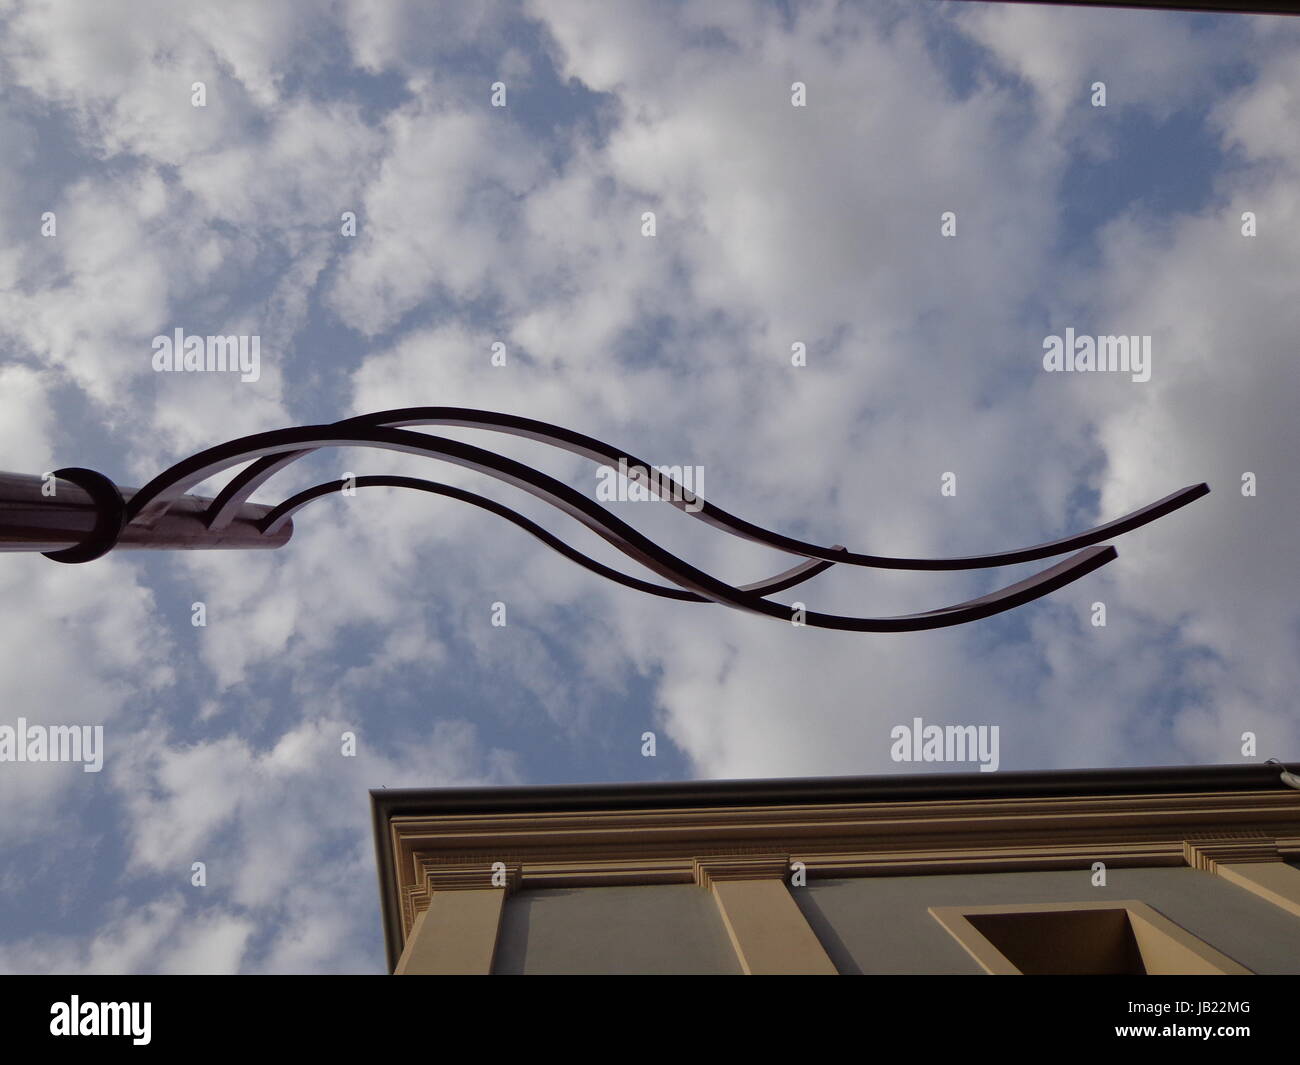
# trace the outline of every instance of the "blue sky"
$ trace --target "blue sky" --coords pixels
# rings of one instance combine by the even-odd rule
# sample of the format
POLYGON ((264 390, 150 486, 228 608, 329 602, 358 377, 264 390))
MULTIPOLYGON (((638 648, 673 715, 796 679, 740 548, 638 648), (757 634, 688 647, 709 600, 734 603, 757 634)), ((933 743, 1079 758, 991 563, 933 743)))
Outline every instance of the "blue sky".
MULTIPOLYGON (((1202 479, 1213 494, 1117 542, 1119 561, 1025 609, 959 629, 885 636, 801 630, 717 607, 651 600, 580 570, 493 516, 446 500, 376 488, 311 504, 287 547, 270 553, 118 554, 82 567, 0 555, 0 720, 105 726, 105 769, 0 763, 0 970, 72 972, 380 972, 383 964, 367 807, 367 788, 970 770, 892 762, 889 729, 910 720, 1000 726, 1002 770, 1235 762, 1296 755, 1300 635, 1296 570, 1295 273, 1300 264, 1300 27, 1287 19, 940 3, 336 3, 0 3, 0 469, 31 473, 84 464, 135 487, 183 456, 238 435, 412 404, 475 406, 549 420, 666 464, 703 466, 706 497, 764 527, 877 554, 973 554, 1035 543, 1098 524, 1202 479), (261 380, 151 371, 152 337, 175 330, 261 336, 261 380), (1044 374, 1042 340, 1065 331, 1152 335, 1153 376, 1044 374), (807 84, 808 106, 790 107, 791 82, 807 84), (957 212, 957 236, 940 236, 941 212, 957 212)), ((869 616, 927 610, 1013 582, 1025 569, 961 574, 830 570, 797 591, 811 609, 869 616)), ((437 477, 503 501, 612 566, 636 567, 535 499, 430 461, 362 449, 312 455, 257 496, 269 502, 346 471, 437 477)), ((739 584, 792 564, 653 502, 609 506, 702 568, 739 584)), ((530 442, 451 428, 444 433, 523 460, 595 494, 594 467, 530 442)))

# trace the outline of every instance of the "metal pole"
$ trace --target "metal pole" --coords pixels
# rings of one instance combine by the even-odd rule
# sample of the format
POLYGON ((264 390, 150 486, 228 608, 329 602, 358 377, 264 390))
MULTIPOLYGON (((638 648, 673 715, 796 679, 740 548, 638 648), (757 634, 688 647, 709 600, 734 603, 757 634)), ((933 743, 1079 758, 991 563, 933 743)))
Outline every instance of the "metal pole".
MULTIPOLYGON (((0 552, 46 552, 63 550, 81 544, 94 531, 101 506, 84 487, 57 476, 48 482, 40 477, 0 471, 0 552)), ((180 497, 152 527, 132 523, 123 528, 113 550, 174 549, 269 549, 281 547, 292 537, 292 525, 264 535, 257 526, 273 508, 259 504, 243 503, 233 521, 219 530, 210 530, 201 518, 214 501, 188 495, 180 497)), ((137 489, 121 489, 122 499, 129 503, 137 489)))

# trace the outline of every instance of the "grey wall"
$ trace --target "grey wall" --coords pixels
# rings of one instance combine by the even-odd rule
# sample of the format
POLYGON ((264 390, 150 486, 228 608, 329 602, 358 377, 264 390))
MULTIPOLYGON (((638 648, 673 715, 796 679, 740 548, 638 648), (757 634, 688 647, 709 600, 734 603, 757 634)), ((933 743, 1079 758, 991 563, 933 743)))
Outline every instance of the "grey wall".
POLYGON ((558 974, 675 974, 740 973, 740 969, 711 893, 694 885, 664 885, 526 890, 506 898, 494 969, 497 973, 558 974))
POLYGON ((1213 875, 1186 868, 1108 869, 1106 888, 1091 887, 1089 870, 907 877, 881 877, 815 881, 791 891, 841 973, 895 974, 984 972, 951 935, 927 911, 928 906, 1008 903, 1140 900, 1249 969, 1261 974, 1300 973, 1300 919, 1213 875))

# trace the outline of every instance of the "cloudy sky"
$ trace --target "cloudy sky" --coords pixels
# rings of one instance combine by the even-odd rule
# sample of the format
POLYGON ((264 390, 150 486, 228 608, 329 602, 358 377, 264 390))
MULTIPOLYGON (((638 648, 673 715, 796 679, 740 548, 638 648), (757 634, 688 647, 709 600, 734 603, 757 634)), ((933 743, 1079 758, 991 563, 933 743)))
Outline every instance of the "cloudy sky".
MULTIPOLYGON (((1277 18, 909 2, 515 3, 0 3, 0 23, 0 469, 34 474, 80 464, 136 487, 185 455, 238 435, 414 404, 474 406, 557 422, 663 464, 703 466, 707 498, 769 529, 875 554, 962 555, 1020 547, 1087 528, 1202 480, 1212 495, 1117 542, 1117 562, 1013 614, 935 632, 877 636, 800 628, 716 606, 652 599, 581 570, 491 514, 445 499, 373 487, 311 504, 280 552, 116 555, 79 567, 19 554, 0 556, 0 723, 102 724, 107 754, 100 774, 69 765, 0 763, 0 972, 381 972, 383 965, 367 788, 973 770, 892 761, 890 729, 910 720, 999 726, 1001 770, 1241 762, 1300 753, 1300 583, 1295 562, 1300 229, 1300 23, 1277 18), (1043 340, 1065 332, 1151 336, 1152 375, 1044 373, 1043 340), (185 333, 260 336, 262 376, 153 372, 153 337, 185 333)), ((1037 566, 961 574, 832 569, 780 601, 874 617, 932 609, 1018 580, 1037 566)), ((506 485, 431 461, 362 449, 317 454, 275 478, 257 498, 268 502, 345 472, 436 477, 508 503, 605 563, 637 569, 576 523, 506 485)), ((609 507, 709 573, 743 584, 798 561, 724 535, 657 502, 609 507)), ((438 431, 528 462, 595 495, 593 464, 528 441, 452 428, 438 431)))

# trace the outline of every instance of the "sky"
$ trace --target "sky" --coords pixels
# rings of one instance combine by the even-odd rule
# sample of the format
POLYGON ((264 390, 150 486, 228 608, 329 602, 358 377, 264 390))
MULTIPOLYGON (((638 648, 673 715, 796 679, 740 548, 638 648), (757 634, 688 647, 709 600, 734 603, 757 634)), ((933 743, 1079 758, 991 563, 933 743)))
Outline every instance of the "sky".
MULTIPOLYGON (((452 500, 376 487, 311 503, 277 552, 119 552, 75 567, 27 554, 0 555, 0 724, 103 726, 104 765, 0 762, 0 971, 74 973, 381 972, 384 965, 367 789, 971 771, 978 765, 897 761, 891 731, 912 722, 998 727, 1000 771, 1233 763, 1300 758, 1300 579, 1295 562, 1300 219, 1300 22, 1282 18, 942 2, 530 2, 0 3, 0 469, 31 474, 85 465, 133 488, 191 453, 238 436, 410 405, 460 405, 549 420, 661 464, 702 468, 704 497, 769 530, 876 554, 946 556, 1009 550, 1084 530, 1203 480, 1212 494, 1115 542, 1119 559, 1041 601, 967 626, 887 636, 799 627, 721 607, 651 598, 582 570, 495 516, 452 500), (175 331, 260 337, 260 376, 153 370, 153 340, 175 331), (1065 333, 1151 337, 1151 374, 1045 372, 1044 339, 1065 333)), ((348 472, 436 478, 506 503, 604 563, 648 575, 569 518, 511 487, 433 459, 358 448, 322 451, 282 472, 254 497, 267 503, 348 472)), ((834 567, 778 601, 874 617, 933 609, 1020 580, 1040 565, 938 574, 834 567)), ((672 551, 733 584, 754 581, 799 560, 723 534, 659 501, 605 504, 672 551)), ((534 442, 467 429, 429 429, 526 462, 596 497, 596 466, 534 442)))

